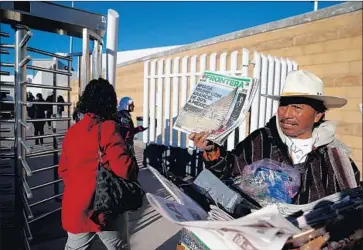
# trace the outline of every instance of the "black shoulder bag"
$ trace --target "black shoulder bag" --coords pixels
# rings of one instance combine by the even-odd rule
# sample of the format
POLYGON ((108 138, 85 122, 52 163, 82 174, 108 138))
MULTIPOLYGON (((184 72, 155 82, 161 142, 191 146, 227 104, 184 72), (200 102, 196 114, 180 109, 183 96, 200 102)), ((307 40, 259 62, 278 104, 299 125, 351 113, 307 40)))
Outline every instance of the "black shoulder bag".
MULTIPOLYGON (((94 212, 91 217, 91 218, 95 223, 100 224, 98 220, 98 215, 102 213, 106 216, 116 216, 128 211, 134 211, 140 208, 142 205, 143 196, 146 194, 137 180, 126 180, 116 175, 102 164, 102 157, 105 153, 101 145, 101 123, 100 121, 98 129, 98 165, 96 181, 96 188, 94 196, 93 205, 94 212)), ((134 167, 138 167, 136 162, 133 160, 134 167)))

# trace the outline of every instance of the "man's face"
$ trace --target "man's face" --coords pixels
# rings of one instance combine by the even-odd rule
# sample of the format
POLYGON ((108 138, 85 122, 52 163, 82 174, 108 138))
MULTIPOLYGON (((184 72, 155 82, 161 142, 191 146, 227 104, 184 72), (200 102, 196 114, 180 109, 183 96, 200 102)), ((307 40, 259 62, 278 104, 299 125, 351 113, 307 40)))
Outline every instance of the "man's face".
POLYGON ((314 123, 319 122, 324 113, 319 113, 313 108, 309 105, 304 103, 298 102, 294 102, 294 98, 281 98, 280 103, 278 110, 278 114, 279 124, 282 131, 285 135, 290 137, 302 139, 306 139, 311 137, 314 123))

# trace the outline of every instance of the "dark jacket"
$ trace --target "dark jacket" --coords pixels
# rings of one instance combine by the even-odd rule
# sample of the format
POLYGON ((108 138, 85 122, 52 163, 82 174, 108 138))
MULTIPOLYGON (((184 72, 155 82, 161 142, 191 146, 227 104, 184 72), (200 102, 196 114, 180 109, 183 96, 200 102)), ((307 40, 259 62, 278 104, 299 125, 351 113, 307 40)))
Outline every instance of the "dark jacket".
MULTIPOLYGON (((60 103, 64 103, 65 102, 63 97, 62 96, 58 96, 57 98, 57 102, 60 103)), ((58 105, 57 108, 58 112, 63 112, 64 110, 64 105, 58 105)))
POLYGON ((78 123, 81 117, 80 112, 78 107, 75 107, 72 115, 73 120, 77 123, 77 121, 78 123))
MULTIPOLYGON (((53 114, 53 105, 49 104, 48 105, 44 105, 46 106, 45 109, 48 113, 53 114)), ((55 102, 54 99, 53 94, 49 95, 46 99, 46 102, 51 102, 49 103, 55 102)))
MULTIPOLYGON (((45 114, 45 105, 39 104, 35 104, 33 105, 34 107, 34 119, 44 119, 46 117, 45 114)), ((36 102, 44 102, 44 98, 43 100, 36 100, 36 102)), ((45 121, 40 122, 43 123, 45 123, 45 121)))
POLYGON ((133 140, 136 133, 135 128, 130 112, 129 112, 125 110, 122 110, 117 112, 116 122, 119 124, 122 138, 124 139, 127 144, 132 145, 134 144, 133 140))
POLYGON ((136 134, 145 130, 146 129, 141 126, 135 127, 131 116, 130 112, 126 110, 121 110, 117 112, 116 117, 116 122, 119 124, 120 128, 121 135, 124 140, 128 146, 129 149, 131 154, 134 155, 134 138, 136 134))
MULTIPOLYGON (((242 171, 245 166, 262 159, 267 158, 293 166, 293 164, 286 145, 282 141, 278 132, 276 121, 276 117, 273 117, 264 128, 259 129, 250 134, 246 139, 239 143, 233 151, 229 152, 224 150, 224 148, 220 148, 221 157, 214 161, 205 161, 205 166, 221 179, 240 176, 242 171)), ((294 204, 304 204, 309 203, 334 193, 339 192, 347 187, 340 187, 338 179, 333 167, 332 162, 328 154, 328 145, 322 145, 312 150, 308 155, 305 162, 299 169, 301 173, 301 186, 299 194, 295 197, 294 204)), ((359 171, 352 160, 351 164, 357 183, 359 183, 359 171)))
MULTIPOLYGON (((29 106, 31 107, 27 106, 27 110, 28 116, 32 119, 34 119, 35 115, 35 106, 33 105, 29 106)), ((27 102, 34 102, 35 100, 34 96, 30 95, 28 95, 27 100, 27 102)))

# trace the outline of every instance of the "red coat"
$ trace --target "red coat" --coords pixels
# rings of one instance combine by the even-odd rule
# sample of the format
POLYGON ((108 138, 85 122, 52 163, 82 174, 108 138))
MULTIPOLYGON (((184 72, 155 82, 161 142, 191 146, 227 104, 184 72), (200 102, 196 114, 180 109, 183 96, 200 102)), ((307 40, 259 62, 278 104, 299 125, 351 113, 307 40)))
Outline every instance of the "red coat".
MULTIPOLYGON (((90 218, 93 212, 90 207, 95 190, 98 161, 98 125, 93 115, 85 114, 84 118, 70 128, 66 134, 63 143, 63 148, 58 170, 59 176, 64 180, 64 191, 62 205, 62 224, 64 229, 68 232, 74 233, 97 232, 101 231, 100 226, 94 223, 90 218)), ((103 159, 104 163, 109 166, 114 173, 120 177, 127 178, 127 174, 131 165, 132 160, 126 152, 126 146, 117 129, 117 124, 113 121, 106 121, 102 123, 101 140, 101 144, 104 148, 105 152, 103 159)))

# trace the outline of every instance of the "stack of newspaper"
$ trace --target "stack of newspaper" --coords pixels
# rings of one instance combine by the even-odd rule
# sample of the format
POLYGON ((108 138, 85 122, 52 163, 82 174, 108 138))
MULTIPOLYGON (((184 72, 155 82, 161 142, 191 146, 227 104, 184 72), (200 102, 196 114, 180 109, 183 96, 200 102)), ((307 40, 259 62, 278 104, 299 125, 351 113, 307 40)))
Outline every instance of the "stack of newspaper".
POLYGON ((248 77, 238 77, 214 73, 206 71, 202 76, 196 85, 191 95, 182 109, 174 125, 174 129, 187 133, 211 131, 211 133, 208 139, 220 145, 227 139, 228 135, 240 125, 246 117, 258 88, 259 80, 248 77))
POLYGON ((273 206, 266 209, 264 208, 238 219, 234 219, 221 209, 215 206, 211 206, 211 211, 208 213, 204 210, 193 200, 185 194, 175 185, 160 174, 156 169, 149 167, 149 169, 175 200, 166 199, 156 195, 148 193, 146 195, 149 202, 163 217, 191 231, 203 242, 208 242, 208 249, 270 249, 268 250, 281 249, 289 237, 302 232, 300 230, 280 214, 277 206, 273 206))
MULTIPOLYGON (((183 227, 182 240, 198 247, 187 249, 272 249, 282 249, 286 243, 291 244, 295 247, 300 247, 315 238, 322 237, 326 241, 330 237, 325 225, 348 219, 353 216, 358 218, 363 206, 363 191, 362 187, 348 190, 328 196, 314 202, 304 205, 297 205, 281 203, 266 206, 260 209, 252 210, 251 214, 235 219, 223 209, 212 205, 208 213, 204 210, 192 199, 171 182, 161 175, 156 169, 149 167, 149 169, 175 200, 167 199, 148 193, 147 198, 152 206, 165 218, 183 227)), ((355 232, 353 238, 361 239, 362 235, 355 232)), ((220 194, 210 194, 215 197, 220 194)), ((218 204, 224 203, 222 199, 218 204)), ((346 228, 346 232, 352 228, 346 228)))

